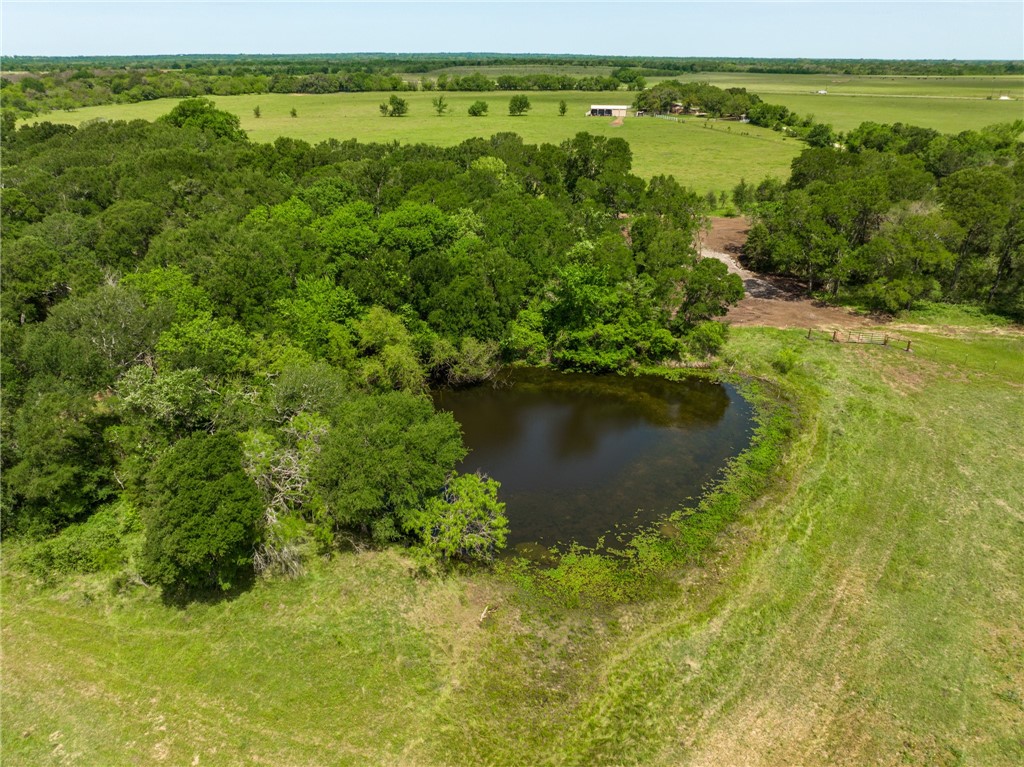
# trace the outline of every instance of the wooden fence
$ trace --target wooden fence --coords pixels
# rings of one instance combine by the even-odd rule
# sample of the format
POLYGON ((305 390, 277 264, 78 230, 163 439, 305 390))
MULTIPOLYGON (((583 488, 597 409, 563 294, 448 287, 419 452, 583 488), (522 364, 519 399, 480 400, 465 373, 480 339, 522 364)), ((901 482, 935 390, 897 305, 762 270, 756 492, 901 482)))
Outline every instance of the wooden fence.
POLYGON ((807 339, 812 340, 827 340, 837 343, 875 344, 899 349, 910 352, 911 348, 911 340, 903 337, 881 331, 846 330, 816 331, 812 329, 808 329, 807 339))

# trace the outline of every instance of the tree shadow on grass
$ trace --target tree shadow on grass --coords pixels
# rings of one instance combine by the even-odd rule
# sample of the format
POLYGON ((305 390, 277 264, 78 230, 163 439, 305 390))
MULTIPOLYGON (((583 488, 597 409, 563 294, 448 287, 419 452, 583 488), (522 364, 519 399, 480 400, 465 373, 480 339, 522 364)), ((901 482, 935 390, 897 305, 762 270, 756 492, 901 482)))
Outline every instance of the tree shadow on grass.
POLYGON ((237 575, 229 589, 224 589, 216 585, 201 587, 182 585, 162 587, 161 600, 165 606, 181 609, 185 609, 193 604, 215 605, 224 602, 232 601, 252 589, 256 582, 255 572, 250 570, 237 575))

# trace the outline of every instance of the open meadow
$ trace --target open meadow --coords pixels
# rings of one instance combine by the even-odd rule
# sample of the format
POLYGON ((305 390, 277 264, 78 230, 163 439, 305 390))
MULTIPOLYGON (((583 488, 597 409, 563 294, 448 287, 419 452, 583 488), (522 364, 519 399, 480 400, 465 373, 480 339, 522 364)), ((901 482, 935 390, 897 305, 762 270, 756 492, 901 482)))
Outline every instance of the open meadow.
MULTIPOLYGON (((375 93, 311 95, 277 94, 212 97, 218 107, 237 114, 250 137, 256 141, 272 141, 282 135, 314 143, 328 139, 455 145, 471 138, 512 131, 522 136, 526 143, 560 143, 582 131, 627 140, 633 152, 633 172, 640 176, 673 175, 682 183, 701 192, 731 190, 741 176, 755 180, 768 175, 788 178, 790 163, 803 147, 801 143, 767 129, 733 123, 713 123, 707 128, 702 120, 679 122, 673 120, 627 118, 620 127, 607 118, 588 118, 585 113, 593 103, 630 103, 633 93, 546 92, 528 94, 532 109, 524 116, 515 117, 508 115, 509 92, 443 94, 451 109, 439 118, 430 103, 438 93, 413 92, 399 94, 408 101, 409 113, 404 117, 386 118, 379 113, 379 104, 387 101, 389 94, 375 93), (484 117, 470 117, 466 109, 478 99, 488 102, 490 112, 484 117), (559 100, 568 101, 567 115, 559 117, 559 100), (254 117, 254 107, 259 106, 261 117, 254 117), (294 107, 298 117, 289 116, 294 107)), ((43 119, 79 124, 92 119, 154 119, 170 111, 177 101, 163 100, 133 104, 83 108, 74 112, 50 114, 43 119)))
MULTIPOLYGON (((592 103, 631 103, 635 94, 628 92, 528 92, 532 108, 524 117, 510 117, 507 107, 511 92, 444 92, 449 110, 437 117, 431 102, 439 93, 419 91, 400 94, 409 102, 409 114, 399 118, 382 118, 378 108, 389 93, 273 94, 213 97, 218 107, 236 113, 254 141, 272 141, 282 135, 315 143, 327 139, 455 145, 467 139, 507 131, 517 132, 529 143, 559 143, 581 131, 628 140, 634 154, 634 172, 644 178, 669 173, 698 192, 731 190, 741 177, 755 181, 767 176, 788 177, 790 163, 803 145, 769 130, 728 122, 626 118, 620 127, 608 119, 584 116, 592 103), (466 109, 477 100, 487 101, 490 112, 484 117, 469 117, 466 109), (557 104, 564 99, 568 105, 568 114, 559 117, 557 104), (253 116, 258 105, 261 117, 253 116)), ((775 75, 715 72, 680 76, 681 80, 703 80, 721 87, 745 87, 770 102, 783 104, 803 116, 811 115, 843 132, 866 121, 913 124, 951 133, 1024 118, 1024 77, 883 77, 823 75, 775 75)), ((170 99, 130 104, 107 105, 45 115, 42 119, 78 124, 93 119, 154 119, 168 112, 176 102, 170 99)), ((480 69, 484 74, 527 73, 544 67, 495 67, 486 68, 458 67, 449 71, 464 74, 480 69)), ((590 68, 571 67, 554 69, 578 76, 590 68)))
MULTIPOLYGON (((974 130, 996 123, 1024 119, 1024 76, 982 77, 939 77, 824 75, 797 75, 713 72, 679 77, 681 81, 701 80, 722 88, 743 87, 770 103, 782 104, 802 116, 813 115, 817 121, 831 124, 836 130, 848 131, 867 121, 890 124, 897 122, 931 128, 946 133, 974 130), (827 95, 818 95, 819 90, 827 90, 827 95), (1011 100, 1000 100, 1000 96, 1008 96, 1011 100)), ((663 78, 651 78, 650 85, 663 78)))
POLYGON ((301 579, 264 581, 236 598, 175 608, 140 586, 119 596, 103 578, 76 578, 45 588, 9 564, 19 549, 4 544, 4 765, 252 764, 507 765, 1018 765, 1024 762, 1024 487, 1020 437, 1024 416, 1024 339, 1018 330, 950 309, 940 315, 911 315, 897 331, 913 339, 913 350, 807 341, 805 332, 738 327, 725 350, 723 368, 779 380, 798 404, 801 423, 768 494, 742 516, 703 563, 678 574, 674 594, 645 604, 568 611, 522 596, 508 583, 487 574, 419 580, 409 561, 393 551, 340 554, 301 579), (793 368, 783 375, 775 364, 786 349, 793 368))

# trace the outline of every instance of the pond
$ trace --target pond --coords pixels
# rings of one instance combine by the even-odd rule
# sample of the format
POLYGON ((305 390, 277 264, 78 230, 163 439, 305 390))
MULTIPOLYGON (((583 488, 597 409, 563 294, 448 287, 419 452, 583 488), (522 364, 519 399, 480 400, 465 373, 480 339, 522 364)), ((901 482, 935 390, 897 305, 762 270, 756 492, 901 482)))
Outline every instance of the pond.
POLYGON ((674 383, 658 377, 630 377, 559 373, 541 369, 511 369, 494 385, 433 392, 435 406, 450 411, 461 425, 469 454, 458 468, 462 472, 479 471, 501 482, 499 499, 505 502, 509 523, 509 549, 574 541, 591 546, 603 535, 618 528, 636 528, 682 506, 694 504, 707 483, 717 477, 726 462, 748 446, 753 428, 752 408, 732 386, 694 378, 674 383))

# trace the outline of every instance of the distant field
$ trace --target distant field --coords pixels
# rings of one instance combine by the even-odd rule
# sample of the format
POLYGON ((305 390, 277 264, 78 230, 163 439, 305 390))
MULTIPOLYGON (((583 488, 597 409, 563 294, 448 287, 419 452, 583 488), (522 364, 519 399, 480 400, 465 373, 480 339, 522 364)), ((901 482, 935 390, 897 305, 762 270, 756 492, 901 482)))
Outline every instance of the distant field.
MULTIPOLYGON (((581 131, 628 140, 634 154, 634 172, 645 178, 667 173, 700 192, 731 190, 742 176, 751 181, 769 175, 788 177, 791 160, 802 150, 802 144, 769 130, 736 123, 717 123, 705 129, 703 120, 672 121, 653 118, 627 118, 621 127, 613 127, 610 119, 585 117, 586 111, 592 103, 630 103, 633 93, 550 92, 529 94, 532 110, 523 117, 509 117, 507 107, 511 93, 445 93, 452 110, 442 117, 436 116, 430 103, 437 93, 416 92, 402 95, 409 101, 409 115, 399 118, 383 118, 377 107, 389 94, 375 93, 312 95, 270 94, 213 98, 219 107, 237 113, 253 141, 271 141, 282 135, 314 142, 331 138, 378 142, 424 143, 447 146, 475 137, 510 131, 520 134, 527 143, 559 143, 581 131), (491 114, 475 119, 467 115, 467 107, 479 98, 488 102, 491 114), (558 101, 568 101, 568 114, 562 118, 558 114, 558 101), (259 120, 252 115, 257 104, 262 112, 259 120), (288 116, 293 107, 298 111, 298 118, 288 116)), ((168 112, 176 102, 170 99, 126 105, 110 105, 47 115, 44 119, 80 124, 91 119, 154 119, 168 112)))
POLYGON ((980 128, 996 123, 1024 119, 1024 76, 988 77, 919 77, 718 73, 687 74, 675 79, 682 81, 705 81, 722 88, 743 87, 772 103, 782 104, 801 115, 813 114, 817 120, 831 124, 837 130, 851 130, 866 121, 885 123, 902 122, 951 133, 980 128), (818 90, 828 90, 828 95, 815 95, 818 90), (1012 101, 999 101, 1001 95, 1009 96, 1012 101))
MULTIPOLYGON (((437 118, 430 103, 437 93, 421 92, 403 94, 411 108, 405 118, 381 118, 377 107, 389 94, 375 93, 313 95, 270 94, 214 98, 220 107, 238 114, 253 141, 271 141, 282 135, 317 142, 329 138, 455 145, 469 138, 513 130, 530 143, 559 143, 581 131, 627 139, 634 153, 634 172, 645 178, 668 173, 699 192, 730 190, 741 177, 756 181, 767 175, 788 177, 790 163, 803 145, 764 129, 732 123, 627 118, 621 127, 613 127, 610 120, 584 117, 592 103, 631 103, 635 94, 626 91, 529 93, 533 109, 525 117, 511 118, 506 112, 510 92, 444 94, 451 106, 449 113, 437 118), (489 102, 491 114, 482 118, 469 118, 465 109, 478 98, 489 102), (565 98, 570 108, 566 117, 558 117, 558 103, 565 98), (252 108, 259 105, 262 117, 256 120, 252 108), (292 107, 298 110, 298 118, 288 116, 292 107)), ((734 73, 701 73, 681 75, 681 80, 705 80, 721 87, 742 87, 845 132, 868 120, 883 123, 903 122, 951 133, 1024 118, 1024 77, 882 77, 823 75, 773 75, 734 73), (1014 101, 998 101, 999 95, 1009 95, 1014 101), (814 95, 816 90, 827 90, 829 95, 814 95)), ((78 124, 91 119, 153 119, 169 112, 175 101, 161 100, 127 105, 110 105, 48 115, 43 118, 78 124)), ((575 75, 607 73, 600 67, 550 67, 525 65, 518 67, 457 67, 442 71, 463 74, 475 71, 493 76, 505 73, 552 71, 575 75)))
POLYGON ((880 123, 900 122, 931 128, 946 133, 957 133, 964 130, 976 130, 992 124, 1024 119, 1024 101, 1009 101, 886 96, 849 96, 835 95, 830 91, 829 95, 802 95, 774 94, 766 100, 784 105, 802 116, 813 114, 817 121, 831 124, 837 130, 848 131, 869 120, 880 123))
POLYGON ((682 81, 704 81, 720 87, 744 87, 761 95, 779 93, 793 94, 810 93, 823 89, 834 95, 920 96, 934 98, 958 98, 995 99, 1004 94, 1020 100, 1024 98, 1024 76, 973 77, 969 76, 954 77, 837 75, 833 74, 798 75, 727 72, 687 73, 675 78, 650 78, 648 84, 663 79, 678 79, 682 81))

